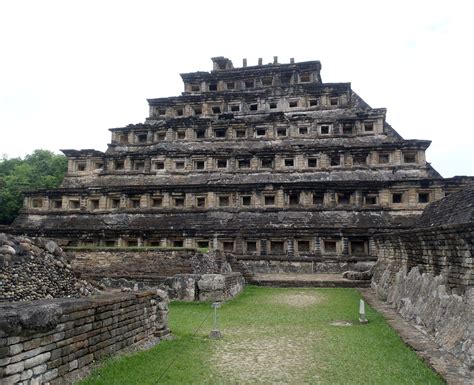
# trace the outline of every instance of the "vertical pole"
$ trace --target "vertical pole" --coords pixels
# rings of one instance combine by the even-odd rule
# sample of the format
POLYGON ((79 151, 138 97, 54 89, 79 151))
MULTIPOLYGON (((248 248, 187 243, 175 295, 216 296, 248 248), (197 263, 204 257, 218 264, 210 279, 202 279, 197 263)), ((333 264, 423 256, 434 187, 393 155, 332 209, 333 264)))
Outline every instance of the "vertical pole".
POLYGON ((215 302, 211 304, 214 309, 214 317, 213 328, 210 333, 210 335, 209 337, 214 339, 218 339, 222 337, 221 333, 219 329, 218 321, 218 317, 217 308, 221 307, 219 302, 215 302))
POLYGON ((359 322, 363 324, 368 323, 368 320, 366 319, 365 310, 365 304, 364 300, 361 299, 360 301, 359 308, 359 322))

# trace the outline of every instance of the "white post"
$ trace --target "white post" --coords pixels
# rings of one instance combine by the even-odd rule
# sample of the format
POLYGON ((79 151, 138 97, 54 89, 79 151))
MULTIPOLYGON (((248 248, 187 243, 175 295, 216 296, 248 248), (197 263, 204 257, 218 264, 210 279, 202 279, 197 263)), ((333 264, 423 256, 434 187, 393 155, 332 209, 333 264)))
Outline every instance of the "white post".
POLYGON ((214 310, 214 317, 213 328, 210 333, 210 338, 218 339, 222 337, 222 335, 220 331, 219 326, 217 310, 222 305, 218 302, 214 302, 212 305, 212 307, 214 310))
POLYGON ((364 300, 361 299, 360 301, 359 310, 359 322, 363 324, 368 323, 368 320, 366 319, 365 312, 365 304, 364 300))

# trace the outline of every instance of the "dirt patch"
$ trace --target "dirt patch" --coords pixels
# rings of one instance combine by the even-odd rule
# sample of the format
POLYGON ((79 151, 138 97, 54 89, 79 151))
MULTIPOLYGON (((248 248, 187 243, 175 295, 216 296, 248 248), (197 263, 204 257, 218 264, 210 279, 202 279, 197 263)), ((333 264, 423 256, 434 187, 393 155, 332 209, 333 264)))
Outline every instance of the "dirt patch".
POLYGON ((217 342, 212 362, 214 367, 225 383, 257 383, 262 384, 293 383, 305 383, 306 377, 313 364, 311 360, 311 344, 307 341, 317 337, 315 335, 309 336, 264 336, 261 331, 255 330, 255 334, 247 329, 244 336, 240 332, 228 330, 224 339, 217 342))
POLYGON ((354 325, 351 323, 353 322, 342 320, 337 320, 330 323, 331 326, 339 326, 346 327, 354 325))
POLYGON ((319 304, 325 301, 324 296, 320 293, 313 291, 297 291, 293 292, 287 292, 280 294, 275 294, 271 301, 272 303, 279 304, 300 308, 304 308, 319 304))

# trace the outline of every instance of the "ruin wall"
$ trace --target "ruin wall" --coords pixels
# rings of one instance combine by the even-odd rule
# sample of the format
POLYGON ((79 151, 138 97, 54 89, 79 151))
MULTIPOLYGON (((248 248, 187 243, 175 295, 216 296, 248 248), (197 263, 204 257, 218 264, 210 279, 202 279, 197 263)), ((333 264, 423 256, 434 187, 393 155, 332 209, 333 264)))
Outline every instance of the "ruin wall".
POLYGON ((159 288, 166 291, 171 299, 190 301, 221 301, 234 296, 243 290, 244 280, 241 272, 233 272, 230 263, 233 258, 231 254, 216 251, 202 252, 198 250, 185 248, 181 249, 146 249, 108 248, 99 249, 93 248, 91 249, 68 249, 69 253, 73 258, 71 263, 74 271, 85 278, 94 280, 103 285, 110 288, 119 288, 140 289, 159 288))
POLYGON ((474 366, 474 330, 472 326, 474 319, 474 259, 472 255, 473 247, 474 227, 473 222, 426 228, 415 228, 411 230, 375 236, 374 241, 376 252, 379 258, 373 269, 372 287, 379 297, 391 305, 406 319, 428 333, 438 344, 470 366, 474 366))
MULTIPOLYGON (((99 249, 92 249, 82 248, 80 249, 67 249, 68 252, 73 258, 71 263, 74 271, 88 278, 125 278, 148 282, 148 283, 159 282, 165 277, 172 276, 176 274, 191 274, 203 268, 207 265, 208 258, 202 253, 194 249, 182 249, 178 250, 168 249, 127 249, 123 248, 99 249)), ((214 266, 210 266, 211 270, 214 270, 214 266)))
POLYGON ((144 292, 104 296, 91 299, 64 299, 44 300, 27 303, 0 303, 0 383, 5 385, 28 381, 32 383, 69 384, 86 374, 90 365, 96 361, 140 342, 163 337, 170 333, 167 327, 168 299, 166 293, 159 291, 144 291, 144 292))
POLYGON ((314 274, 320 274, 331 273, 329 274, 341 273, 348 270, 359 271, 364 271, 370 269, 375 263, 376 258, 371 256, 350 257, 346 256, 343 258, 339 256, 326 257, 318 256, 299 257, 277 256, 251 257, 253 256, 240 257, 240 255, 233 265, 236 270, 241 271, 246 275, 259 274, 272 274, 291 273, 314 274))

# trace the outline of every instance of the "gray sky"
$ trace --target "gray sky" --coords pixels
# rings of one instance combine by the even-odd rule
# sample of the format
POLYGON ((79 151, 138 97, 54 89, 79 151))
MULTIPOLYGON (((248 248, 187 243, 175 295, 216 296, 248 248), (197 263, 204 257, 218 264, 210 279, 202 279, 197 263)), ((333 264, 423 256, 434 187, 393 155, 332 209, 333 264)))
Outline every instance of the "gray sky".
POLYGON ((426 158, 444 177, 474 174, 474 124, 471 118, 474 84, 472 72, 474 67, 473 50, 474 26, 470 1, 270 1, 133 1, 1 0, 0 7, 0 127, 2 134, 0 153, 11 157, 24 155, 38 148, 57 151, 67 148, 93 148, 104 151, 110 140, 108 128, 144 121, 148 111, 146 98, 179 95, 183 89, 179 73, 212 69, 211 56, 227 56, 239 67, 245 57, 251 66, 261 57, 268 63, 276 55, 283 64, 293 57, 296 61, 321 60, 323 82, 352 82, 352 88, 373 107, 388 108, 387 120, 405 139, 429 139, 433 141, 426 158))

